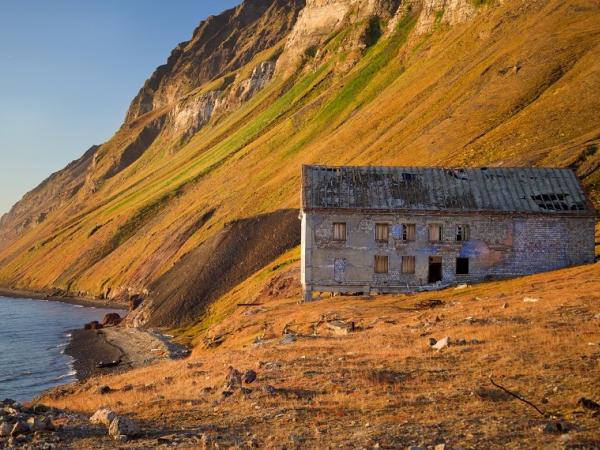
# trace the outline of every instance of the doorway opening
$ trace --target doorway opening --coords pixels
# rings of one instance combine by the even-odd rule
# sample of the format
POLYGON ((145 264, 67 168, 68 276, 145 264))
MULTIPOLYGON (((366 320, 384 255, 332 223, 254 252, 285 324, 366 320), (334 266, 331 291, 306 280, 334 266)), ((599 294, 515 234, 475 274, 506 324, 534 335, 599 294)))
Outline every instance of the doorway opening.
POLYGON ((429 259, 428 283, 434 283, 442 281, 442 257, 438 256, 430 256, 429 259))

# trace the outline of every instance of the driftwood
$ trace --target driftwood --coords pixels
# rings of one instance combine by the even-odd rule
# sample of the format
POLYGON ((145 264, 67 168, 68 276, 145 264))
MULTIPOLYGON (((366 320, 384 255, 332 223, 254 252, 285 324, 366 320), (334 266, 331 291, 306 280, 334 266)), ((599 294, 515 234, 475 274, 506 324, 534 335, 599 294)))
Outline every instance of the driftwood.
POLYGON ((240 307, 250 307, 257 306, 261 306, 264 304, 258 303, 238 303, 237 306, 240 307))
POLYGON ((539 409, 536 405, 517 394, 500 385, 495 382, 494 381, 491 375, 490 375, 489 379, 492 384, 493 385, 498 388, 517 399, 527 404, 533 408, 540 414, 546 418, 548 414, 539 409))

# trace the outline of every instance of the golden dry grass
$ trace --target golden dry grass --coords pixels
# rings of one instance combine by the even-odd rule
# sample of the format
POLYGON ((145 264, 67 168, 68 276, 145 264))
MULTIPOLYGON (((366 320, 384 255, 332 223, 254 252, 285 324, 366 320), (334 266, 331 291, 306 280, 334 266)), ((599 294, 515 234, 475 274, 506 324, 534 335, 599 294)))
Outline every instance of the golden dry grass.
MULTIPOLYGON (((414 19, 402 21, 397 31, 370 48, 352 71, 336 74, 334 60, 297 77, 289 84, 278 77, 243 107, 209 124, 181 149, 171 140, 160 137, 142 158, 117 176, 98 186, 95 193, 70 199, 43 222, 0 253, 0 283, 33 289, 53 286, 96 295, 111 287, 113 292, 123 286, 140 291, 170 268, 176 260, 218 231, 228 221, 298 205, 300 169, 302 163, 400 165, 543 165, 578 166, 597 204, 599 109, 598 43, 600 12, 596 1, 515 0, 480 9, 480 14, 471 22, 451 28, 441 27, 428 36, 413 36, 414 19), (156 215, 141 220, 131 236, 101 260, 92 257, 119 233, 128 220, 166 195, 171 195, 156 215), (179 244, 178 240, 195 221, 213 207, 217 210, 211 220, 179 244)), ((115 156, 159 111, 118 132, 103 151, 115 156)), ((266 52, 240 71, 246 71, 270 55, 266 52)), ((333 49, 334 59, 344 57, 333 49)))
MULTIPOLYGON (((114 376, 93 379, 75 387, 70 395, 43 400, 58 407, 89 413, 103 405, 135 416, 154 437, 174 432, 196 436, 206 432, 224 446, 245 447, 251 438, 262 448, 402 448, 412 445, 430 446, 443 441, 453 448, 597 448, 600 444, 600 420, 576 405, 580 396, 600 400, 600 265, 596 264, 516 279, 430 293, 372 298, 335 297, 308 304, 300 304, 293 288, 273 297, 266 288, 256 299, 265 309, 249 315, 245 306, 207 330, 209 336, 226 333, 224 344, 212 350, 199 345, 189 360, 165 363, 114 376), (549 421, 527 405, 504 395, 490 384, 489 376, 572 426, 571 432, 561 435, 542 433, 539 428, 549 421), (228 366, 257 370, 258 378, 248 396, 238 392, 225 400, 221 396, 228 366), (359 330, 348 335, 334 335, 321 324, 313 337, 313 324, 325 315, 355 322, 359 330), (440 353, 429 348, 428 339, 446 336, 456 339, 477 339, 480 343, 445 348, 440 353), (94 390, 102 383, 118 389, 127 384, 136 386, 133 391, 98 396, 94 390), (280 344, 281 333, 285 325, 298 334, 297 342, 280 344), (251 344, 258 334, 268 340, 262 345, 251 344), (427 306, 428 300, 441 300, 444 304, 432 308, 427 306), (278 389, 273 396, 263 390, 268 384, 278 389), (145 392, 138 387, 153 383, 153 390, 145 392), (534 303, 524 303, 524 297, 539 299, 534 303)), ((99 441, 88 438, 73 443, 80 447, 100 445, 99 441)), ((297 269, 292 265, 273 277, 280 279, 297 269)), ((127 445, 154 445, 153 437, 127 445)), ((269 276, 256 285, 273 285, 269 276)))

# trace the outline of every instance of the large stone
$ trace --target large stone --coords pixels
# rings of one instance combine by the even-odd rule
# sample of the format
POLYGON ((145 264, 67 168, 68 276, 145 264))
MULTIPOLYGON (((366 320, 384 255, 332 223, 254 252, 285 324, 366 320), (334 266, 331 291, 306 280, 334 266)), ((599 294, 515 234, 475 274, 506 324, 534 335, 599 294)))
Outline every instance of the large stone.
POLYGON ((122 436, 125 436, 129 438, 139 436, 140 432, 140 428, 135 422, 130 419, 125 417, 120 417, 118 416, 111 421, 108 431, 108 434, 115 439, 121 439, 122 436))
POLYGON ((92 322, 85 324, 84 327, 85 330, 97 330, 102 329, 102 325, 97 321, 92 321, 92 322))
POLYGON ((17 421, 13 426, 11 431, 10 434, 12 436, 17 436, 19 435, 28 433, 30 431, 29 427, 26 423, 21 421, 17 421))
POLYGON ((40 432, 51 431, 54 427, 50 419, 45 417, 30 417, 27 421, 27 425, 31 432, 40 432))
POLYGON ((7 422, 1 422, 0 425, 0 437, 6 437, 10 436, 13 426, 13 425, 7 422))
POLYGON ((97 425, 103 425, 109 427, 111 423, 117 416, 113 411, 107 408, 103 408, 96 411, 90 418, 90 423, 97 425))
POLYGON ((247 384, 251 384, 252 383, 256 380, 257 376, 257 373, 253 370, 247 370, 244 374, 243 378, 243 382, 247 384))
POLYGON ((449 344, 449 337, 444 337, 430 347, 439 351, 448 346, 449 344))
POLYGON ((110 313, 105 315, 103 320, 101 324, 104 327, 116 326, 120 324, 122 320, 122 319, 119 314, 115 313, 110 313))
POLYGON ((225 390, 232 390, 240 387, 242 383, 242 376, 240 372, 236 369, 230 366, 228 374, 225 381, 225 390))
POLYGON ((102 385, 97 388, 97 393, 102 395, 110 393, 113 390, 107 385, 102 385))

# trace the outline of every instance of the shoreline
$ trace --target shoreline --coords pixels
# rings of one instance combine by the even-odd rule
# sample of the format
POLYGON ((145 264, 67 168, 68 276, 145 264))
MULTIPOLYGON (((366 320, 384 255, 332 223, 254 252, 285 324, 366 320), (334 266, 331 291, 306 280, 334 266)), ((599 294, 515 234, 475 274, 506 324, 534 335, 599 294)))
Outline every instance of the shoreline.
POLYGON ((139 329, 117 326, 94 330, 72 330, 69 345, 65 349, 65 353, 73 358, 73 367, 76 372, 76 379, 81 381, 94 376, 126 371, 150 365, 158 361, 183 358, 189 355, 189 348, 174 343, 167 337, 155 331, 148 331, 139 329), (107 368, 98 368, 97 363, 102 362, 110 362, 120 360, 119 366, 107 368))
POLYGON ((0 297, 19 299, 24 299, 42 301, 52 301, 87 307, 100 308, 115 309, 123 311, 127 311, 128 307, 126 304, 112 301, 104 301, 87 297, 70 297, 54 295, 48 293, 15 289, 0 287, 0 297))

